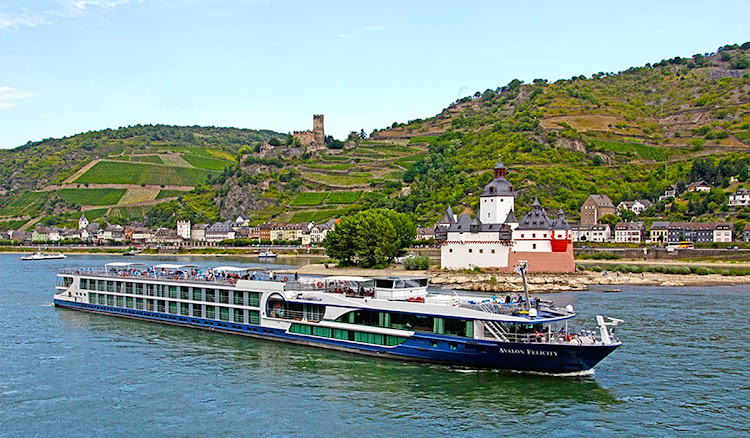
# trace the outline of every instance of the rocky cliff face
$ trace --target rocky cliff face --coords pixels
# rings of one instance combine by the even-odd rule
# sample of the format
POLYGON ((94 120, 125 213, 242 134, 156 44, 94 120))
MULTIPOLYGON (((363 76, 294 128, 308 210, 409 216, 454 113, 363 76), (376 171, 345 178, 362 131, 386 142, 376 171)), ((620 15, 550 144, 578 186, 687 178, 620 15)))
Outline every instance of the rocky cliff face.
POLYGON ((257 193, 255 193, 255 188, 248 185, 244 186, 238 186, 236 178, 231 178, 226 182, 230 188, 227 194, 224 198, 215 200, 219 206, 221 217, 228 220, 233 219, 240 215, 246 215, 254 211, 259 211, 269 206, 272 202, 268 200, 259 198, 257 193))

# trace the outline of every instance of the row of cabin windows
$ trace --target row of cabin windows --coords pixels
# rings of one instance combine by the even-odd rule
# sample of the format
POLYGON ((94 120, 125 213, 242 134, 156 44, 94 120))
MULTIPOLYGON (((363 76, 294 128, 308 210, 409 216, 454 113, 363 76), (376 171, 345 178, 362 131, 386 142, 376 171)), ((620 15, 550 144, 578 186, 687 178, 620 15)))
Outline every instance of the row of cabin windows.
POLYGON ((98 294, 93 292, 89 294, 89 304, 96 304, 117 307, 151 311, 187 316, 200 317, 241 323, 260 324, 260 315, 259 311, 206 305, 140 298, 126 297, 118 295, 98 294))
MULTIPOLYGON (((496 252, 496 250, 495 249, 491 249, 491 254, 495 254, 496 252)), ((483 249, 479 249, 479 253, 482 254, 484 253, 484 251, 483 249)), ((474 249, 470 248, 468 250, 469 253, 472 253, 474 249)), ((450 247, 449 252, 452 253, 453 251, 452 247, 451 249, 450 247)))
POLYGON ((260 293, 256 292, 220 290, 208 288, 203 288, 158 284, 139 283, 81 278, 79 284, 79 289, 107 292, 152 296, 176 299, 212 302, 217 302, 221 304, 230 304, 230 296, 232 304, 258 307, 260 303, 260 293))
POLYGON ((401 313, 396 313, 382 312, 367 310, 359 310, 350 312, 339 317, 335 321, 341 323, 372 326, 386 328, 433 333, 472 338, 474 337, 474 321, 452 318, 447 318, 401 313))
POLYGON ((396 346, 405 342, 407 338, 403 337, 362 332, 358 331, 342 329, 337 329, 325 327, 318 327, 307 325, 293 323, 289 330, 292 333, 308 335, 341 340, 388 346, 396 346))

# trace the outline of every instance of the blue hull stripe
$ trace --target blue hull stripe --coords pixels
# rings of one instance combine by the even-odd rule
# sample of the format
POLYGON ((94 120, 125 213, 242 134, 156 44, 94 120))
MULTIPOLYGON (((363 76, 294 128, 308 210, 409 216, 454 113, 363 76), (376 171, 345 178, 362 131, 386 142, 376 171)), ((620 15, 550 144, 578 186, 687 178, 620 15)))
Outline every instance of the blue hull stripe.
POLYGON ((619 344, 603 346, 581 346, 535 343, 504 343, 421 333, 416 333, 399 346, 384 346, 292 333, 280 329, 261 326, 142 310, 60 300, 53 300, 56 306, 99 313, 103 313, 131 318, 192 327, 333 349, 369 355, 437 363, 459 364, 467 366, 549 372, 571 372, 589 370, 617 348, 619 344))

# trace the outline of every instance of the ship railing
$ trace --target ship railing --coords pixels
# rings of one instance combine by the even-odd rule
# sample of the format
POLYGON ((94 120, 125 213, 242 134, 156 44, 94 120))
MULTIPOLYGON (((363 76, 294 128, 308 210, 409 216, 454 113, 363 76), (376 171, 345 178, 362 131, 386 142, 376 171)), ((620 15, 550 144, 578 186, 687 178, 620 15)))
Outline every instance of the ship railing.
POLYGON ((285 283, 285 290, 296 292, 320 292, 336 294, 340 294, 349 297, 361 298, 374 296, 374 290, 371 288, 363 288, 363 289, 337 285, 333 283, 326 284, 322 281, 313 282, 289 281, 285 283))
POLYGON ((487 300, 482 302, 468 301, 467 303, 463 303, 459 306, 466 308, 494 314, 511 314, 525 309, 521 303, 511 303, 509 304, 487 300))
POLYGON ((203 275, 190 275, 186 276, 182 275, 166 274, 155 272, 138 271, 134 272, 128 271, 118 271, 114 272, 99 268, 88 268, 82 269, 68 268, 64 268, 59 271, 60 274, 79 275, 91 276, 121 280, 126 279, 159 280, 163 280, 175 282, 194 283, 213 284, 232 286, 236 285, 236 279, 227 279, 219 277, 209 278, 203 275))
POLYGON ((542 332, 518 333, 499 332, 496 335, 493 331, 497 332, 498 328, 492 324, 492 321, 484 321, 485 325, 485 336, 489 338, 493 337, 502 342, 522 343, 533 344, 560 344, 583 345, 590 345, 601 344, 601 340, 599 339, 594 331, 585 330, 575 333, 566 333, 562 331, 542 332))
POLYGON ((283 307, 276 309, 268 309, 268 317, 286 319, 290 320, 316 322, 320 322, 322 318, 322 315, 315 314, 311 312, 302 311, 285 309, 283 307))

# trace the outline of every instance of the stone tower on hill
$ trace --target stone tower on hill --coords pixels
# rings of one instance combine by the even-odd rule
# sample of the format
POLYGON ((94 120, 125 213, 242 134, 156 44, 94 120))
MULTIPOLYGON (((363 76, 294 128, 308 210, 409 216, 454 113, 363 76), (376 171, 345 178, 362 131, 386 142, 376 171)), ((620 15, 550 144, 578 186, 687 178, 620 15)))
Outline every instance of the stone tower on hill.
POLYGON ((313 131, 295 131, 292 136, 298 139, 303 147, 305 147, 306 151, 311 152, 325 149, 326 147, 325 143, 324 120, 324 115, 313 115, 313 131))
POLYGON ((313 135, 315 142, 321 145, 325 145, 324 121, 324 117, 321 113, 321 115, 313 115, 313 135))

